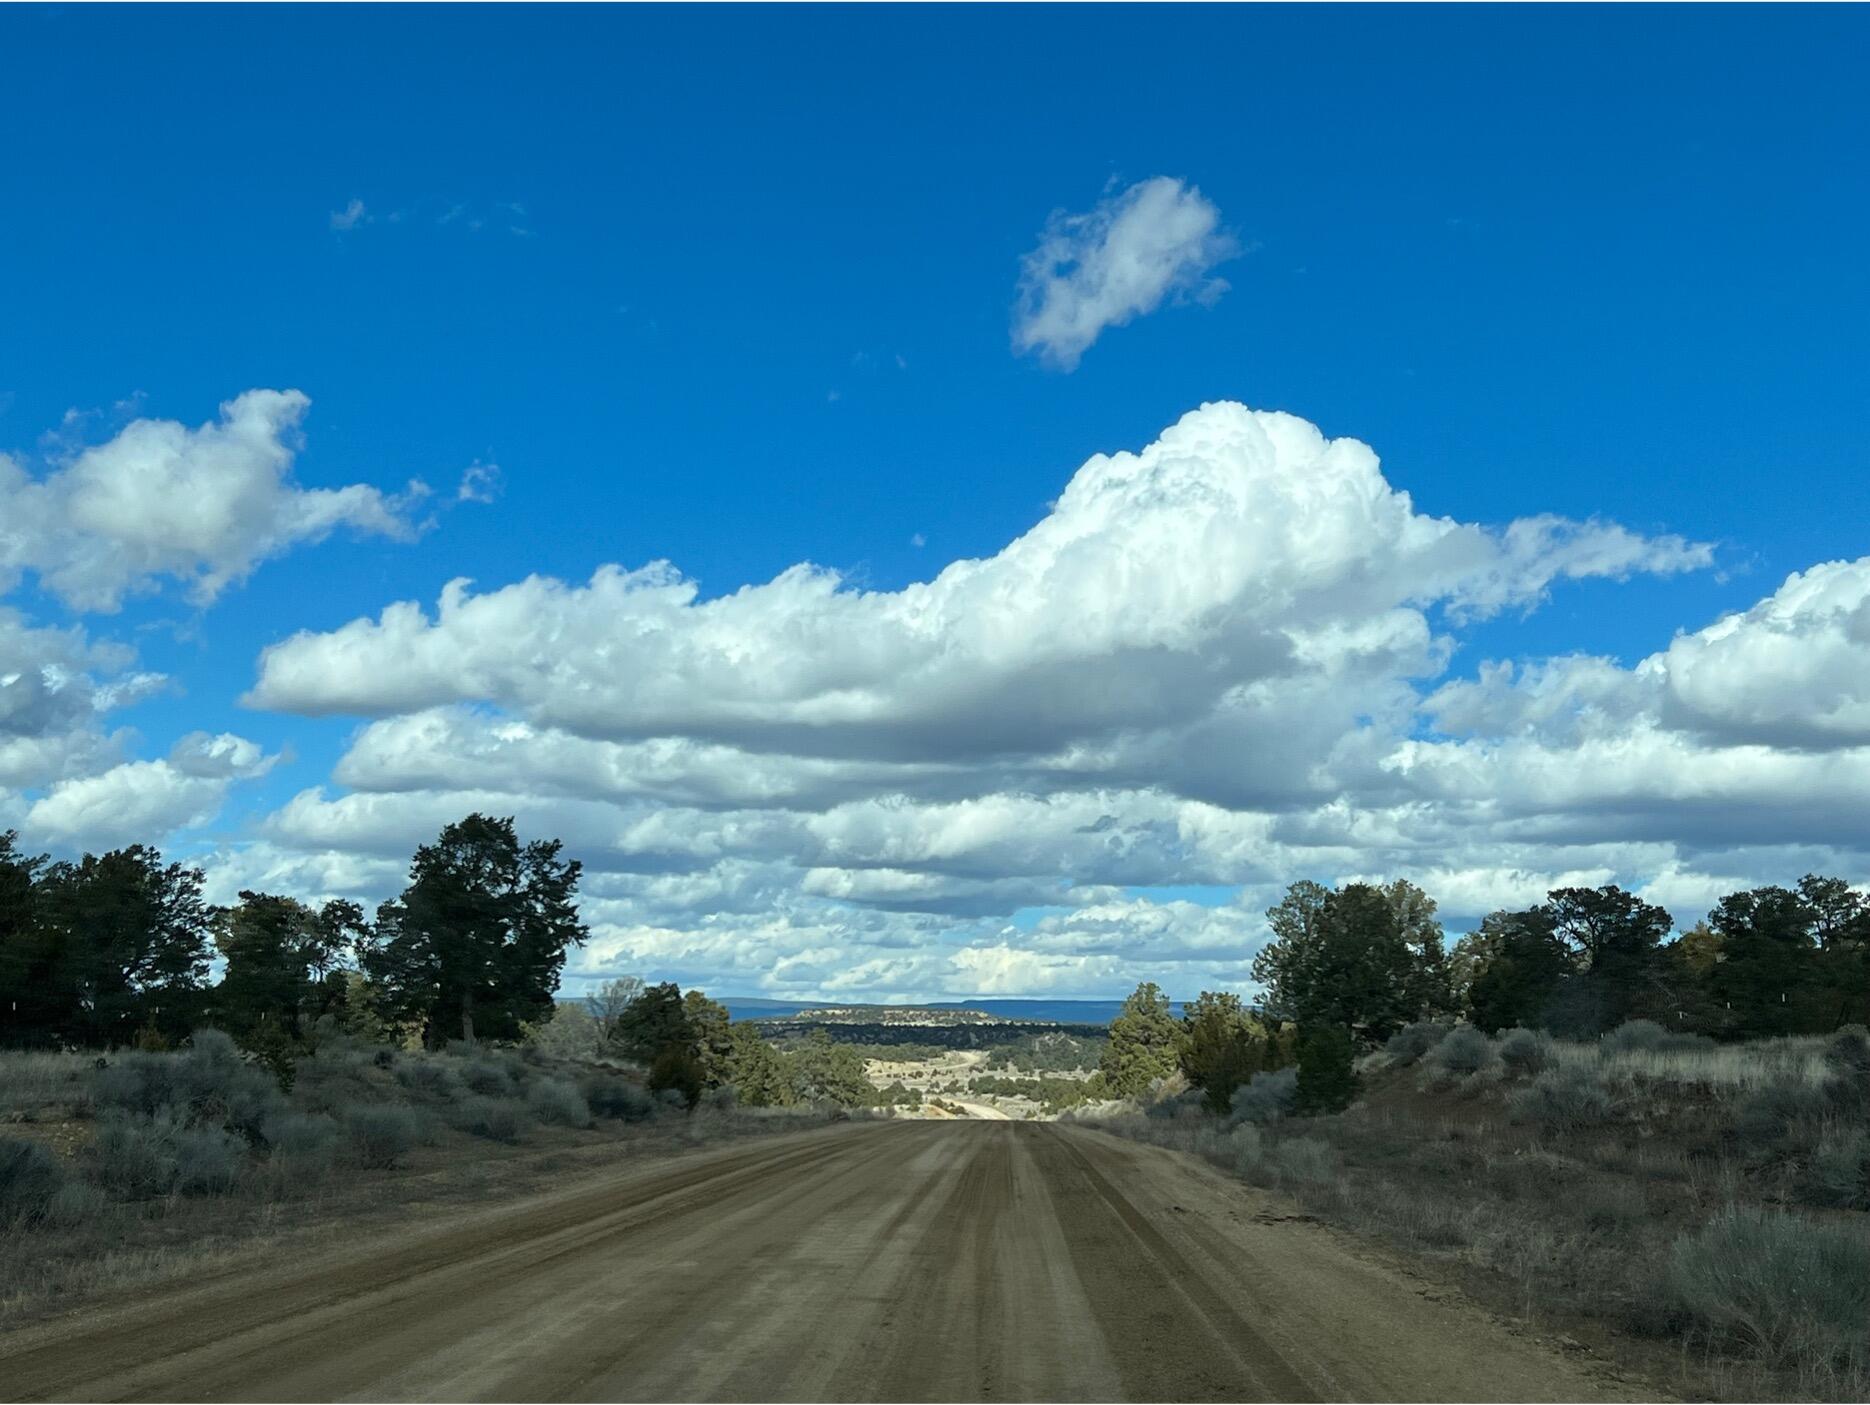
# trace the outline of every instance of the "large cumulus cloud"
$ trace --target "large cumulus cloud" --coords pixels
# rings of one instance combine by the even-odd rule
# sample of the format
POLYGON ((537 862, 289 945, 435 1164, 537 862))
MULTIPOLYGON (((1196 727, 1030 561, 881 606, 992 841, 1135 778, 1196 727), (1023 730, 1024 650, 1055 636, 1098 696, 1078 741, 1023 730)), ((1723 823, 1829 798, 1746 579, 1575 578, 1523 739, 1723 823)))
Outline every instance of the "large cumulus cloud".
POLYGON ((1532 607, 1568 580, 1691 571, 1712 559, 1705 545, 1542 515, 1494 527, 1420 513, 1361 442, 1329 438, 1299 418, 1216 403, 1188 415, 1138 452, 1095 456, 1071 477, 1046 517, 1002 550, 894 591, 865 590, 812 565, 713 598, 669 564, 605 568, 580 585, 539 576, 482 591, 451 582, 433 612, 408 601, 324 634, 301 633, 264 654, 250 704, 366 719, 332 778, 274 813, 245 863, 306 864, 368 886, 359 862, 386 863, 469 807, 516 814, 525 828, 560 834, 591 865, 593 941, 573 977, 638 966, 721 987, 878 997, 1006 990, 1109 991, 1137 979, 1242 986, 1268 903, 1291 878, 1414 877, 1456 917, 1537 898, 1552 885, 1624 881, 1675 903, 1704 903, 1735 880, 1858 865, 1870 844, 1854 800, 1867 778, 1854 730, 1865 689, 1859 565, 1808 571, 1755 610, 1678 638, 1632 666, 1587 656, 1497 660, 1450 679, 1447 661, 1471 621, 1532 607), (1757 667, 1773 647, 1796 654, 1803 671, 1757 667))

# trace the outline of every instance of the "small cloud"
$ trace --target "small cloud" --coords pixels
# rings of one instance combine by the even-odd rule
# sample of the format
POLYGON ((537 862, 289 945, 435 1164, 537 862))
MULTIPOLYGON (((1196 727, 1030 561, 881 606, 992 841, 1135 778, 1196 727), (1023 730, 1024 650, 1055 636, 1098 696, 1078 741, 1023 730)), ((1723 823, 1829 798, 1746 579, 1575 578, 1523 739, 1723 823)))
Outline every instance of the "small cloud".
POLYGON ((908 370, 908 363, 904 356, 900 353, 896 353, 894 357, 895 363, 898 369, 904 371, 908 370))
POLYGON ((910 539, 910 544, 916 548, 923 548, 926 544, 926 538, 924 533, 918 532, 912 535, 910 539))
POLYGON ((1054 213, 1037 246, 1023 259, 1012 341, 1018 353, 1036 352, 1046 364, 1069 373, 1106 327, 1121 325, 1156 310, 1166 298, 1209 305, 1229 288, 1224 280, 1208 276, 1210 269, 1242 252, 1237 241, 1220 227, 1220 211, 1194 187, 1167 176, 1140 182, 1104 200, 1086 214, 1054 213))
POLYGON ((483 463, 476 459, 464 472, 455 497, 458 502, 489 504, 498 498, 501 487, 501 471, 496 463, 483 463))
POLYGON ((827 403, 836 403, 841 400, 841 390, 833 389, 827 392, 827 403))
POLYGON ((357 198, 352 198, 343 210, 332 212, 329 217, 330 228, 337 232, 349 232, 372 220, 363 201, 357 198))

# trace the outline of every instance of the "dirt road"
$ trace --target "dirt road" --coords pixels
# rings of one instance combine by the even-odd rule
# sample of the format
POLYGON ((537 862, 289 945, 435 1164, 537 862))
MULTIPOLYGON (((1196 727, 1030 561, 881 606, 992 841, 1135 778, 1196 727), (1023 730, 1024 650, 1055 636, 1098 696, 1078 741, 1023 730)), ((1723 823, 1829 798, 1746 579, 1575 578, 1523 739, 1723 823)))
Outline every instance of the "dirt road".
POLYGON ((1057 1400, 1589 1400, 1633 1397, 1586 1362, 1511 1333, 1458 1297, 1428 1288, 1277 1203, 1184 1158, 1056 1123, 904 1122, 840 1127, 707 1151, 320 1258, 211 1280, 193 1289, 0 1336, 0 1397, 68 1399, 1057 1400))

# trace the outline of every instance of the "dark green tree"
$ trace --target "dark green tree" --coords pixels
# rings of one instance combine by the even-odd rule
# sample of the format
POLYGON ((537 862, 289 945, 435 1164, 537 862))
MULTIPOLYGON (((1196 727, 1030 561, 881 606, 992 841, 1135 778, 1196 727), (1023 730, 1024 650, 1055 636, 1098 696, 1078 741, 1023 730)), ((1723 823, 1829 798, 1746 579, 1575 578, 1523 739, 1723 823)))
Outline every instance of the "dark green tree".
POLYGON ((365 972, 381 987, 384 1012, 393 1019, 419 1021, 431 1047, 456 1031, 469 1042, 478 1035, 507 1039, 519 1038, 522 1023, 538 1023, 549 1015, 568 947, 582 943, 587 934, 573 901, 582 866, 575 860, 561 860, 558 840, 520 843, 512 820, 474 814, 444 829, 435 843, 419 848, 411 867, 411 882, 399 899, 379 907, 376 928, 361 961, 365 972))
POLYGON ((1558 1031, 1578 1036, 1600 1033, 1637 1017, 1666 1021, 1678 1002, 1666 983, 1667 965, 1659 951, 1674 922, 1667 911, 1613 885, 1594 889, 1566 888, 1549 892, 1547 905, 1556 932, 1572 952, 1580 974, 1564 983, 1549 1023, 1558 1031))
POLYGON ((1311 1115, 1338 1112, 1349 1106, 1357 1087, 1351 1031, 1347 1026, 1332 1024, 1315 1024, 1302 1030, 1299 1041, 1295 1108, 1300 1114, 1311 1115))
POLYGON ((799 1098, 789 1061, 771 1044, 762 1037, 753 1021, 742 1021, 730 1025, 730 1047, 729 1078, 741 1103, 748 1106, 792 1106, 799 1098))
POLYGON ((1153 983, 1144 983, 1126 1000, 1108 1030, 1108 1041, 1100 1065, 1106 1089, 1112 1097, 1133 1097, 1145 1091, 1152 1083, 1177 1071, 1183 1027, 1171 1014, 1171 1000, 1153 983))
POLYGON ((645 988, 614 1018, 610 1043, 621 1056, 646 1064, 653 1062, 664 1050, 673 1047, 686 1047, 693 1051, 694 1037, 682 992, 675 982, 666 982, 645 988))
POLYGON ((826 1102, 845 1107, 866 1106, 874 1100, 874 1090, 865 1074, 863 1057, 847 1045, 834 1042, 823 1028, 814 1028, 796 1051, 790 1055, 797 1094, 803 1101, 826 1102))
POLYGON ((1309 881, 1293 884, 1283 901, 1268 912, 1275 938, 1255 958, 1251 974, 1267 988, 1266 1009, 1272 1015, 1301 1025, 1342 1025, 1356 1029, 1366 1040, 1380 1042, 1417 1016, 1423 987, 1420 960, 1387 893, 1367 884, 1351 884, 1334 892, 1309 881))
POLYGON ((184 1036, 200 1014, 209 961, 212 911, 202 898, 202 873, 178 864, 165 865, 156 849, 134 845, 102 855, 46 865, 34 886, 29 962, 41 990, 38 1007, 59 1039, 95 1047, 126 1043, 144 1026, 167 1040, 184 1036))
POLYGON ((1406 984, 1407 999, 1414 1009, 1413 1019, 1433 1019, 1452 1013, 1456 1008, 1442 925, 1436 917, 1437 903, 1422 888, 1405 880, 1396 880, 1381 889, 1395 914, 1404 940, 1413 956, 1406 984))
POLYGON ((700 990, 690 990, 684 995, 683 1006, 689 1039, 701 1068, 706 1087, 719 1087, 731 1082, 733 1049, 729 1011, 722 1005, 709 999, 700 990))
POLYGON ((1203 992, 1184 1009, 1179 1063, 1190 1084, 1202 1091, 1207 1109, 1219 1116, 1228 1112, 1235 1089, 1268 1066, 1269 1043, 1265 1027, 1247 1010, 1237 994, 1203 992))
POLYGON ((293 898, 242 890, 239 905, 222 914, 215 940, 226 962, 223 978, 214 993, 214 1015, 236 1035, 252 1034, 269 1025, 294 1041, 303 1041, 314 1021, 344 1005, 348 990, 339 968, 367 930, 362 909, 353 902, 332 899, 317 910, 293 898))
POLYGON ((0 1047, 54 1044, 71 1012, 69 1000, 60 994, 55 981, 56 949, 35 921, 35 882, 47 859, 20 853, 15 831, 0 831, 0 1047))
POLYGON ((1474 949, 1479 953, 1468 989, 1468 1018, 1489 1035, 1513 1026, 1543 1027, 1567 977, 1574 973, 1573 959, 1558 934, 1552 910, 1543 906, 1520 912, 1495 912, 1484 920, 1474 949))
POLYGON ((1821 912, 1800 893, 1781 887, 1762 887, 1725 896, 1709 916, 1709 925, 1720 938, 1722 959, 1709 970, 1708 985, 1726 1017, 1726 1033, 1744 1037, 1764 1037, 1821 1031, 1832 1026, 1833 1001, 1825 999, 1817 931, 1821 912))

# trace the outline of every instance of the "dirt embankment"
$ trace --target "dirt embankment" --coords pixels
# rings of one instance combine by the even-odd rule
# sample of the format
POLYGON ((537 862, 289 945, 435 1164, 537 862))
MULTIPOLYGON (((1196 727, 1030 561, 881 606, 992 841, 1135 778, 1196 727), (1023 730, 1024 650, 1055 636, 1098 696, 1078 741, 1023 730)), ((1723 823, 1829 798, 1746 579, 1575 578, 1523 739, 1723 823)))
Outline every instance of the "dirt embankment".
POLYGON ((729 1147, 583 1182, 546 1196, 284 1267, 228 1275, 152 1302, 127 1302, 0 1337, 0 1394, 10 1398, 713 1400, 1259 1399, 1602 1400, 1645 1395, 1585 1359, 1515 1334, 1456 1295, 1429 1287, 1266 1197, 1175 1155, 1058 1124, 905 1122, 849 1126, 729 1147))

